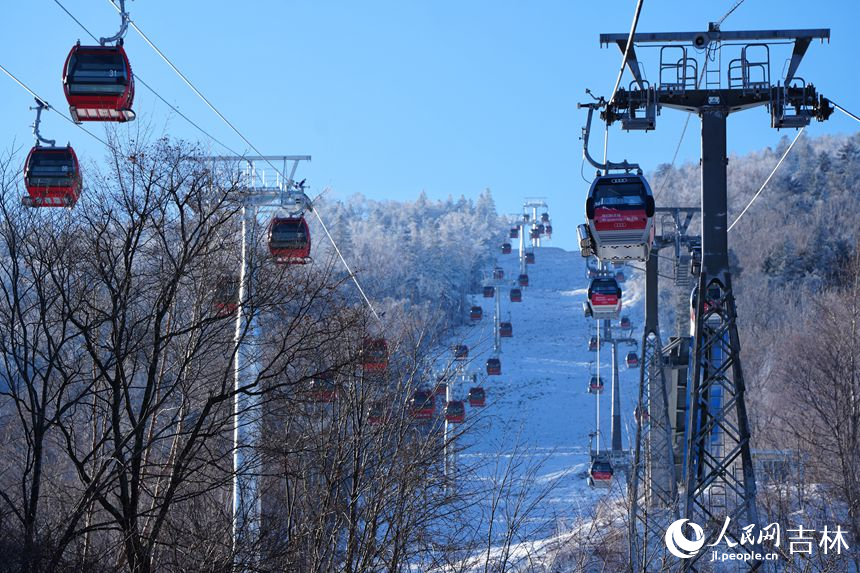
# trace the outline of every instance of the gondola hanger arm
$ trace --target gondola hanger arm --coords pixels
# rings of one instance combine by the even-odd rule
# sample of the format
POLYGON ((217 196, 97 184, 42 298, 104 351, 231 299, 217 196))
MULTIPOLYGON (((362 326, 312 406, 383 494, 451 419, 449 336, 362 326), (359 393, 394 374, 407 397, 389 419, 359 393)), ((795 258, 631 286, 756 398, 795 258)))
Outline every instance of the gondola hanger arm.
POLYGON ((595 109, 601 109, 606 106, 606 100, 602 97, 595 97, 589 89, 585 92, 592 97, 595 101, 586 103, 577 103, 577 109, 586 108, 588 111, 586 125, 582 128, 583 156, 590 164, 605 174, 612 170, 623 170, 626 172, 635 171, 641 175, 641 169, 639 165, 634 163, 630 163, 625 160, 619 163, 608 161, 601 163, 592 158, 589 152, 589 140, 593 115, 595 109))
POLYGON ((50 147, 54 147, 57 141, 53 140, 48 140, 42 137, 40 133, 40 129, 41 114, 42 110, 50 109, 50 105, 39 98, 35 98, 36 103, 36 107, 29 108, 36 111, 36 117, 33 126, 33 133, 36 139, 36 145, 38 146, 42 143, 50 147))
POLYGON ((128 13, 125 9, 125 0, 118 0, 119 4, 118 11, 120 12, 121 20, 121 26, 118 32, 114 35, 108 38, 99 38, 99 44, 102 46, 114 42, 121 43, 123 38, 126 33, 130 19, 128 13))

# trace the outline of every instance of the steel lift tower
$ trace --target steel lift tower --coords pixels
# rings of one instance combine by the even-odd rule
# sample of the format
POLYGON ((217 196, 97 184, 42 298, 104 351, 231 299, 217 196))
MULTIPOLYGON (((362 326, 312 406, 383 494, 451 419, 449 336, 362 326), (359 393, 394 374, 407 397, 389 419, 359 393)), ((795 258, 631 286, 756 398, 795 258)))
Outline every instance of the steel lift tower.
MULTIPOLYGON (((768 105, 773 128, 798 128, 808 125, 813 118, 823 122, 834 110, 827 99, 818 94, 815 87, 795 74, 812 40, 829 40, 829 29, 786 30, 723 31, 713 22, 705 32, 636 33, 626 54, 628 34, 600 34, 601 45, 618 44, 634 77, 628 89, 620 89, 601 115, 608 124, 620 120, 623 129, 654 129, 662 106, 697 114, 701 118, 702 150, 701 214, 702 218, 702 261, 693 345, 693 359, 686 433, 682 507, 682 516, 703 527, 706 546, 716 541, 726 517, 732 520, 726 534, 731 541, 740 542, 740 526, 752 524, 760 526, 755 502, 756 486, 750 447, 750 432, 744 394, 745 386, 741 365, 736 309, 729 266, 727 231, 728 225, 726 127, 729 114, 768 105), (635 49, 645 47, 659 48, 660 64, 657 85, 651 85, 644 78, 635 49), (771 47, 790 42, 794 44, 782 80, 772 81, 770 59, 771 47), (722 66, 723 49, 738 55, 729 60, 724 77, 722 66), (708 358, 716 352, 721 358, 718 364, 711 364, 708 358), (716 406, 710 397, 716 394, 722 396, 716 406), (712 329, 705 324, 720 324, 712 329)), ((682 562, 683 571, 699 571, 699 562, 705 550, 682 562)), ((736 547, 752 553, 760 548, 741 544, 736 547)), ((748 565, 753 571, 762 564, 752 560, 748 565)))
MULTIPOLYGON (((687 265, 680 264, 691 242, 698 241, 687 233, 693 216, 699 211, 693 208, 658 208, 655 212, 661 216, 661 234, 656 235, 650 256, 646 264, 646 308, 640 360, 640 382, 636 413, 636 435, 632 470, 630 474, 629 489, 631 513, 630 528, 630 548, 631 572, 664 571, 678 560, 667 552, 663 539, 669 525, 678 518, 677 459, 673 437, 675 411, 669 394, 680 395, 679 386, 667 382, 666 371, 672 367, 671 361, 672 351, 677 346, 688 346, 689 340, 686 332, 688 295, 690 289, 689 270, 687 265), (677 323, 678 334, 667 347, 663 347, 660 335, 658 308, 658 270, 659 252, 673 247, 675 255, 675 284, 680 290, 677 323)), ((685 404, 686 392, 680 398, 681 404, 685 404)))
POLYGON ((310 156, 217 156, 204 158, 205 162, 212 164, 213 170, 238 183, 236 199, 242 206, 240 283, 234 343, 237 347, 234 357, 234 398, 233 411, 234 421, 232 532, 234 555, 234 571, 254 571, 260 558, 255 549, 249 551, 246 547, 256 547, 260 533, 261 505, 259 482, 262 470, 258 448, 261 439, 262 413, 257 386, 259 384, 258 309, 254 308, 253 295, 256 281, 254 275, 258 225, 257 216, 260 209, 278 209, 290 211, 311 209, 311 203, 301 186, 295 184, 294 177, 300 161, 310 161, 310 156))

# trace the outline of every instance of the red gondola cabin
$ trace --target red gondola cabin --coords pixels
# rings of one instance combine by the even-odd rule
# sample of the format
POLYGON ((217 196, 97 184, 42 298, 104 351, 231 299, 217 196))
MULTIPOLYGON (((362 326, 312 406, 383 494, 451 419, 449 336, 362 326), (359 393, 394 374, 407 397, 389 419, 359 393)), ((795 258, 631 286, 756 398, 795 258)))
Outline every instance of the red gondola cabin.
POLYGON ((597 351, 598 347, 598 339, 596 336, 592 336, 589 340, 588 347, 589 351, 597 351))
POLYGON ((529 286, 529 278, 528 274, 520 274, 518 277, 517 282, 520 287, 525 287, 529 286))
POLYGON ((333 403, 337 397, 337 389, 335 381, 334 373, 330 372, 324 372, 315 377, 310 381, 309 390, 310 399, 318 403, 333 403))
POLYGON ((500 322, 499 327, 499 333, 500 337, 512 337, 512 322, 500 322))
POLYGON ((369 338, 364 341, 361 354, 362 366, 365 371, 373 372, 386 371, 389 357, 387 343, 384 338, 373 339, 369 338))
POLYGON ((495 295, 495 287, 493 286, 484 286, 483 289, 483 297, 486 298, 493 298, 495 295))
POLYGON ((463 401, 457 400, 446 402, 445 409, 445 418, 447 422, 459 424, 465 422, 465 406, 463 401))
POLYGON ((237 311, 238 305, 239 291, 240 281, 238 275, 224 275, 217 281, 213 305, 216 315, 221 318, 233 315, 237 311))
POLYGON ((601 377, 594 375, 593 374, 589 382, 588 391, 589 394, 598 394, 602 393, 604 388, 604 384, 601 377))
POLYGON ((134 120, 136 115, 132 109, 134 97, 134 80, 129 61, 122 46, 82 46, 78 43, 70 51, 63 70, 63 85, 72 118, 77 124, 86 121, 100 121, 123 122, 134 120))
POLYGON ((622 316, 620 320, 620 328, 624 329, 628 329, 632 328, 632 324, 630 318, 627 316, 622 316))
POLYGON ((512 250, 512 248, 511 244, 506 242, 502 244, 501 249, 502 254, 511 254, 512 250))
POLYGON ((629 368, 637 368, 639 365, 639 359, 638 355, 634 352, 629 352, 626 357, 626 363, 629 368))
POLYGON ((31 149, 26 160, 24 170, 24 182, 28 195, 22 202, 26 205, 36 207, 72 207, 79 198, 82 188, 82 181, 78 159, 72 147, 48 147, 36 146, 31 149))
POLYGON ((535 256, 534 252, 528 252, 526 253, 525 254, 525 260, 526 264, 535 264, 535 256))
POLYGON ((495 267, 493 271, 493 279, 496 280, 500 280, 504 279, 504 270, 499 267, 495 267))
POLYGON ((469 389, 468 399, 470 407, 485 407, 486 397, 485 391, 483 387, 473 387, 469 389))
POLYGON ((277 262, 287 264, 305 264, 309 259, 311 247, 311 240, 309 228, 303 216, 297 217, 276 217, 271 220, 268 230, 268 243, 271 254, 277 262))
POLYGON ((483 315, 482 307, 478 306, 472 306, 470 310, 470 319, 476 322, 481 320, 483 315))
POLYGON ((607 460, 597 459, 592 461, 589 470, 588 483, 593 487, 610 487, 614 472, 611 463, 607 460))
MULTIPOLYGON (((705 325, 709 328, 714 329, 719 327, 722 321, 719 311, 719 300, 720 294, 718 289, 711 289, 710 296, 706 298, 703 304, 703 311, 706 318, 705 325)), ((699 288, 697 284, 691 291, 690 304, 690 336, 695 336, 695 320, 698 301, 698 292, 699 288)))
POLYGON ((592 253, 602 260, 648 260, 654 236, 653 218, 655 211, 654 199, 650 188, 644 177, 634 174, 606 174, 596 177, 590 189, 586 203, 586 217, 589 223, 578 230, 581 247, 586 247, 583 253, 592 253))
POLYGON ((435 410, 435 397, 430 391, 422 389, 414 392, 410 400, 409 408, 412 418, 418 420, 427 420, 432 418, 435 410))
POLYGON ((501 362, 499 358, 492 357, 487 359, 486 364, 486 369, 487 375, 501 375, 501 362))
POLYGON ((515 227, 510 229, 509 234, 509 238, 512 239, 518 239, 519 237, 519 227, 515 227))
POLYGON ((509 293, 510 302, 522 302, 522 293, 521 289, 517 288, 512 288, 509 293))
POLYGON ((468 359, 469 349, 467 345, 455 345, 453 349, 454 359, 457 360, 464 360, 468 359))
POLYGON ((622 306, 622 291, 614 277, 603 277, 592 280, 587 293, 588 301, 591 309, 592 315, 595 320, 613 320, 617 318, 622 306))

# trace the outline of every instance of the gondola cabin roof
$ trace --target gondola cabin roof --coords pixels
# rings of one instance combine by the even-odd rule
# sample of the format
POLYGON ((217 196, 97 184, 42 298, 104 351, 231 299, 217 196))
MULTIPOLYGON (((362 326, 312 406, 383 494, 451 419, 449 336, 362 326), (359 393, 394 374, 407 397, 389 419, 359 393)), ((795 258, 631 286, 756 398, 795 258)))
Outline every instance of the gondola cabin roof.
MULTIPOLYGON (((609 174, 596 177, 592 183, 587 198, 586 215, 589 220, 594 220, 600 208, 609 211, 635 211, 639 209, 643 210, 643 216, 652 217, 654 212, 653 195, 647 181, 643 176, 635 174, 609 174), (646 209, 650 214, 645 213, 646 209)), ((622 217, 615 217, 618 221, 629 223, 625 227, 640 225, 644 228, 644 222, 634 220, 624 221, 622 217)), ((619 228, 608 224, 610 220, 606 219, 607 228, 619 228)), ((597 230, 602 230, 600 225, 597 230)))

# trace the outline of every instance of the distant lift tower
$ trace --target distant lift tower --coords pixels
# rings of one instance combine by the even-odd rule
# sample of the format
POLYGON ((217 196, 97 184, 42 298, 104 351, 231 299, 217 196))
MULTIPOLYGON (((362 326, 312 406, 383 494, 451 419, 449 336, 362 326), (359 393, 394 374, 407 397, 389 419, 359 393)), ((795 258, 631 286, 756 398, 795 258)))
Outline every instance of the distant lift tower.
POLYGON ((639 342, 628 336, 621 336, 613 333, 611 320, 597 320, 597 328, 602 330, 599 341, 601 348, 605 345, 611 347, 611 364, 612 368, 611 389, 611 415, 610 448, 609 457, 614 467, 627 467, 629 462, 629 455, 623 450, 622 439, 620 384, 620 377, 618 363, 618 346, 622 344, 635 347, 639 342))
POLYGON ((515 224, 518 229, 518 235, 519 241, 518 245, 519 267, 519 274, 526 274, 527 272, 525 257, 526 257, 526 244, 529 239, 526 235, 530 228, 531 216, 524 213, 519 215, 515 215, 515 224))
POLYGON ((532 247, 540 247, 542 238, 547 237, 545 230, 546 226, 550 224, 548 213, 548 207, 545 198, 526 198, 523 207, 523 219, 528 224, 529 232, 529 239, 532 247), (538 230, 543 228, 544 232, 538 230))
MULTIPOLYGON (((703 527, 706 546, 716 541, 727 516, 732 522, 725 535, 734 543, 740 542, 740 527, 751 524, 760 526, 755 502, 756 488, 750 448, 750 433, 744 395, 745 387, 741 365, 736 309, 729 269, 727 230, 728 226, 726 128, 728 114, 760 106, 769 106, 773 128, 798 128, 808 125, 811 119, 826 120, 834 110, 827 99, 819 95, 813 85, 794 75, 812 40, 829 40, 830 30, 768 30, 727 32, 712 23, 706 32, 636 33, 625 60, 634 78, 628 89, 620 89, 601 115, 608 124, 620 120, 623 129, 653 130, 662 105, 699 115, 702 123, 702 177, 701 200, 702 230, 702 266, 698 287, 691 384, 688 390, 690 406, 687 418, 682 516, 703 527), (649 84, 643 77, 636 48, 659 47, 660 63, 657 86, 649 84), (769 56, 774 46, 793 42, 793 49, 782 79, 773 84, 769 56), (738 55, 730 60, 724 77, 721 62, 724 48, 738 55), (718 364, 709 363, 715 353, 721 357, 718 364), (712 394, 721 396, 718 402, 711 400, 712 394)), ((601 45, 617 44, 624 53, 629 34, 625 34, 601 34, 601 45)), ((682 563, 683 571, 700 571, 699 561, 707 552, 702 550, 682 563)), ((761 548, 740 543, 737 548, 751 553, 761 548)), ((745 563, 754 571, 762 564, 753 560, 745 563)), ((685 530, 686 537, 693 538, 692 530, 685 530)))

